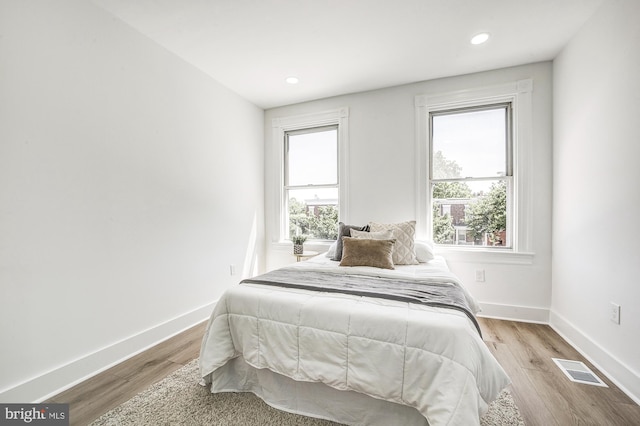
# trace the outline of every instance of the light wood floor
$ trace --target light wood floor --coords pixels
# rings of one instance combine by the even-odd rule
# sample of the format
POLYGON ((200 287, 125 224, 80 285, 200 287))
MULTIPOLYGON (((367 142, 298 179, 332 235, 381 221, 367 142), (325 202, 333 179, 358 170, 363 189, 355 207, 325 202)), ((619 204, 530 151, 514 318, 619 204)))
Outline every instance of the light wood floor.
POLYGON ((614 385, 550 327, 545 325, 479 318, 485 341, 491 351, 509 375, 512 381, 511 389, 514 399, 522 414, 527 426, 542 425, 563 425, 625 426, 640 425, 640 407, 614 385), (582 361, 607 384, 609 388, 600 387, 571 382, 552 361, 551 357, 582 361))
MULTIPOLYGON (((623 393, 548 326, 543 325, 479 318, 486 344, 512 379, 511 391, 527 426, 579 425, 618 426, 640 425, 640 407, 623 393), (605 388, 574 383, 568 380, 553 362, 551 357, 583 361, 611 387, 605 388)), ((124 362, 54 397, 50 402, 70 403, 70 425, 85 425, 197 357, 205 325, 203 323, 124 362)))
POLYGON ((200 345, 204 334, 206 323, 202 323, 180 334, 93 377, 53 397, 49 402, 54 403, 69 403, 69 410, 70 426, 85 426, 106 412, 119 405, 199 356, 200 345))

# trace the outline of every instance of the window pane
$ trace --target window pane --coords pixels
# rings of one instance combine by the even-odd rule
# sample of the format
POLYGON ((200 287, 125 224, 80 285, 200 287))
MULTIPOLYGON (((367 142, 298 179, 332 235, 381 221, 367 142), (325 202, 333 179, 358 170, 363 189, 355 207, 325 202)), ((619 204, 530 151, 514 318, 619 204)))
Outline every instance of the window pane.
POLYGON ((433 238, 435 243, 442 244, 488 246, 507 246, 507 180, 502 180, 476 182, 438 182, 433 184, 433 238))
POLYGON ((305 189, 289 190, 287 199, 288 215, 288 234, 289 238, 295 235, 305 235, 310 239, 336 240, 337 236, 338 211, 338 188, 311 188, 305 189))
POLYGON ((314 132, 288 135, 288 177, 287 184, 291 186, 314 184, 338 184, 337 160, 338 146, 336 128, 314 132))
POLYGON ((445 114, 436 114, 432 116, 432 175, 434 179, 439 179, 473 177, 491 177, 507 175, 506 153, 507 147, 507 108, 502 106, 495 109, 463 112, 456 112, 445 114))

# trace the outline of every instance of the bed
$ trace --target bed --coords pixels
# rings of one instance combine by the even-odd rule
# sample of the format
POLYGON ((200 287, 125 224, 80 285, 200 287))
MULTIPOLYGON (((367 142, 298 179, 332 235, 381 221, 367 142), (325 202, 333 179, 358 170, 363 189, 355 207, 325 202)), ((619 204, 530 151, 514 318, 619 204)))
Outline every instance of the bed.
MULTIPOLYGON (((344 266, 344 259, 357 252, 356 243, 370 252, 372 243, 363 243, 354 238, 344 237, 344 254, 341 261, 322 255, 246 280, 225 292, 214 309, 203 337, 200 359, 201 382, 215 392, 253 392, 274 408, 346 424, 463 425, 478 425, 489 404, 509 382, 509 378, 484 344, 475 317, 479 306, 456 276, 450 272, 444 259, 427 253, 428 261, 418 261, 421 251, 430 250, 412 241, 415 259, 409 264, 392 264, 390 268, 369 266, 369 260, 358 266, 344 266)), ((391 241, 392 251, 397 240, 386 233, 380 241, 391 241)))

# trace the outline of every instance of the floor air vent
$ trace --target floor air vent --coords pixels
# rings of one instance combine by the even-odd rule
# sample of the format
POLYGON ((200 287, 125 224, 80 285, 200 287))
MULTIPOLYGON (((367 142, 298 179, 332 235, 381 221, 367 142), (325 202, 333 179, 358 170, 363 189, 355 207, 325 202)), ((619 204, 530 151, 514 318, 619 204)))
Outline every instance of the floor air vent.
POLYGON ((562 359, 552 358, 552 359, 569 379, 574 382, 605 387, 609 387, 597 376, 583 363, 579 361, 566 360, 562 359))

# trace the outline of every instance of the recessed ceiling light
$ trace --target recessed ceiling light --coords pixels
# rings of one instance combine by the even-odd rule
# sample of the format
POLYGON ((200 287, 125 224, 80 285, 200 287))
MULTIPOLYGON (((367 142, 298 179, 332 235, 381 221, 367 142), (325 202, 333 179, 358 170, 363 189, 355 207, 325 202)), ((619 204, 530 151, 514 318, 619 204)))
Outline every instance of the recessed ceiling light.
POLYGON ((285 79, 286 83, 293 85, 298 84, 300 79, 294 76, 290 76, 285 79))
POLYGON ((471 42, 472 44, 477 45, 481 44, 485 42, 489 39, 489 34, 487 33, 480 33, 471 38, 471 42))

